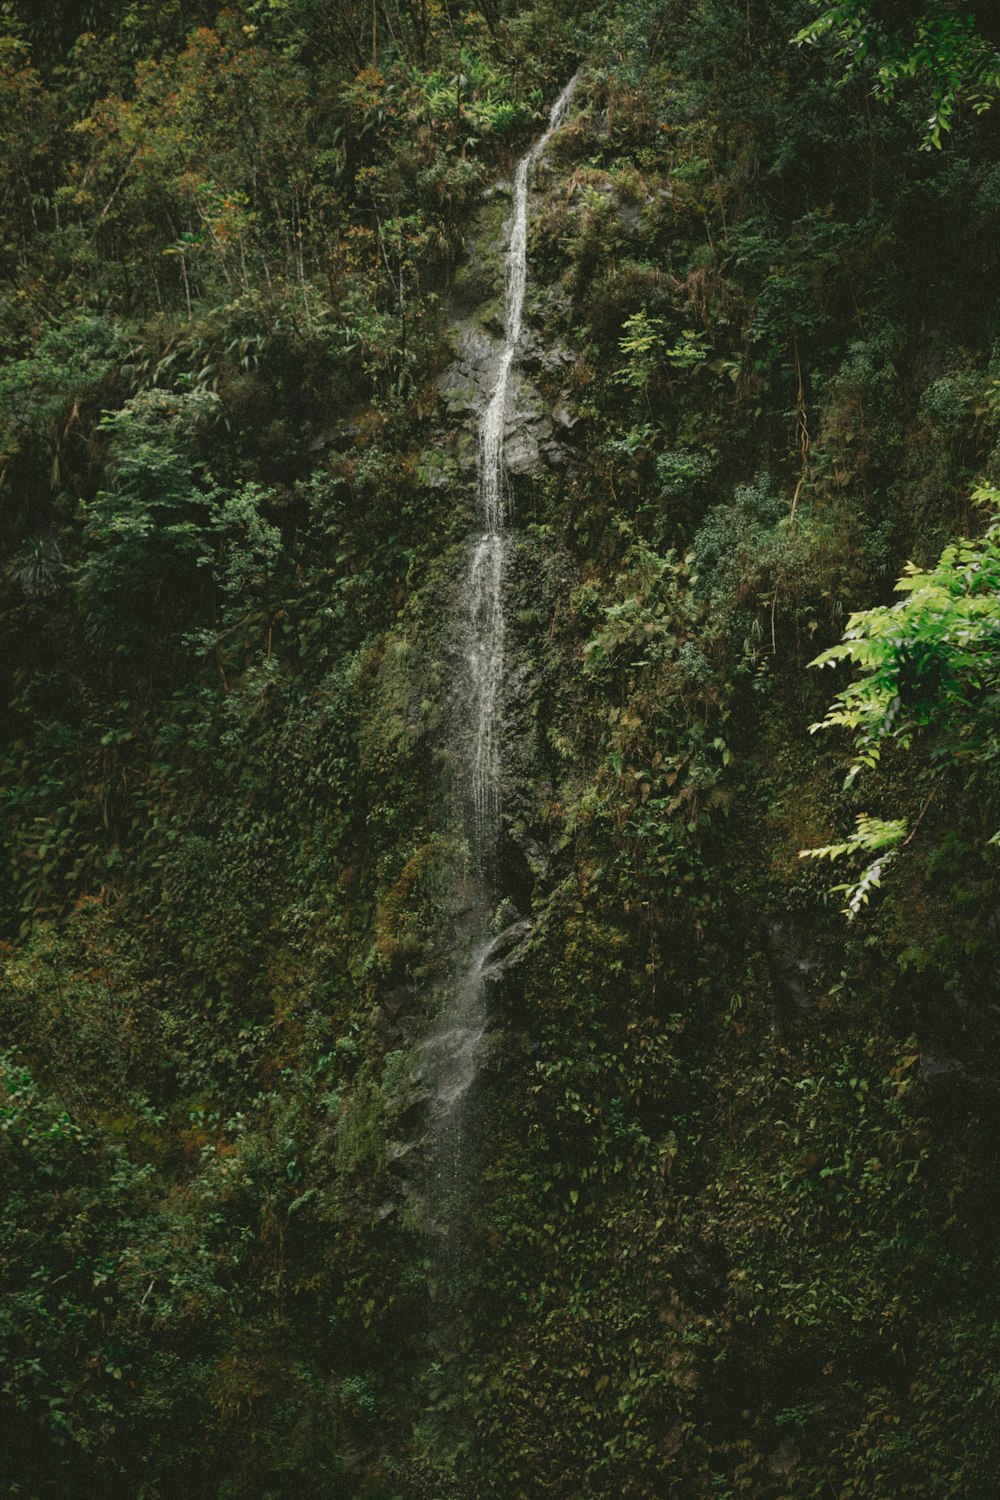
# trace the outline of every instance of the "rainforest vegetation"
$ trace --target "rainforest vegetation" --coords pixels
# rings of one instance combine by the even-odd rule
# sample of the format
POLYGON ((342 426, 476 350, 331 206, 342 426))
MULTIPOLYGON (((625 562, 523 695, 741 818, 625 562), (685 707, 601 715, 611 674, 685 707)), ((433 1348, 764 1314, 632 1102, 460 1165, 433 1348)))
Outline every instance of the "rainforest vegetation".
POLYGON ((1000 879, 1000 106, 1000 24, 987 0, 358 0, 4 0, 0 5, 0 841, 0 1495, 25 1500, 735 1500, 989 1500, 1000 1495, 1000 879), (443 1265, 428 1228, 421 1042, 462 964, 465 831, 455 800, 456 584, 475 524, 478 377, 503 321, 503 252, 512 172, 574 72, 580 85, 533 179, 519 398, 509 441, 516 556, 507 573, 503 815, 496 924, 530 916, 531 930, 493 987, 491 1037, 476 1095, 459 1257, 443 1265))

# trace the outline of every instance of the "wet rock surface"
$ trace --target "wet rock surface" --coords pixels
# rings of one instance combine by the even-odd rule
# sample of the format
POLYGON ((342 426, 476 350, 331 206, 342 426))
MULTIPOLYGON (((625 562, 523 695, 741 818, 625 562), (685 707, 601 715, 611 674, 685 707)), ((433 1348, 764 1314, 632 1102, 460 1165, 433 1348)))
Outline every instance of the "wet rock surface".
MULTIPOLYGON (((533 476, 542 466, 563 465, 570 459, 566 443, 577 420, 566 388, 550 408, 537 385, 520 368, 512 374, 505 416, 505 464, 508 474, 520 478, 533 476)), ((479 450, 472 434, 475 419, 483 413, 495 381, 500 355, 499 343, 477 323, 470 321, 455 325, 452 335, 457 356, 439 378, 438 388, 447 412, 464 420, 468 430, 451 440, 459 469, 469 473, 475 470, 479 450)), ((536 367, 549 373, 563 370, 572 357, 560 345, 554 354, 536 367)), ((430 469, 432 486, 440 481, 435 476, 445 472, 442 461, 430 469)))

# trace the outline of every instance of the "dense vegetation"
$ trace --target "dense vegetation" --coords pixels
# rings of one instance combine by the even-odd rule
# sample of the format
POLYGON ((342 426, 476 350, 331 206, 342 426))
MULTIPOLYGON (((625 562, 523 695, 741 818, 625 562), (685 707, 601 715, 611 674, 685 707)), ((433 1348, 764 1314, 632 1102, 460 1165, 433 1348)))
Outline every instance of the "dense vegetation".
POLYGON ((1000 1494, 997 866, 1000 678, 1000 122, 996 25, 989 5, 687 0, 490 0, 474 11, 440 0, 59 1, 0 4, 0 527, 4 700, 0 1155, 0 1495, 15 1497, 348 1497, 786 1497, 982 1497, 1000 1494), (575 68, 582 85, 533 198, 524 425, 534 434, 515 480, 505 838, 496 921, 530 910, 533 934, 495 989, 496 1034, 479 1094, 462 1261, 441 1272, 423 1201, 419 1041, 460 963, 467 845, 454 798, 455 583, 475 514, 475 394, 456 352, 497 331, 505 179, 575 68))

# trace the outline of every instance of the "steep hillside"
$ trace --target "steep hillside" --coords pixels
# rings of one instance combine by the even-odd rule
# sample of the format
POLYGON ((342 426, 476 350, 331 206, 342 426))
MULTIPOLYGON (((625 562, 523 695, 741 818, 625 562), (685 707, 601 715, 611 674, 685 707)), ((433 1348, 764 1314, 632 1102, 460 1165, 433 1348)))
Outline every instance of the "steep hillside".
POLYGON ((998 1495, 997 1112, 998 733, 1000 141, 990 28, 939 0, 912 22, 893 5, 638 0, 580 10, 559 0, 460 7, 275 0, 230 6, 119 4, 0 8, 0 419, 4 703, 0 1276, 5 1497, 435 1500, 970 1497, 998 1495), (512 174, 577 70, 577 92, 528 178, 525 306, 507 411, 497 830, 484 843, 470 818, 470 551, 483 526, 478 434, 503 345, 512 174), (449 1132, 428 1040, 474 974, 487 1028, 449 1132))

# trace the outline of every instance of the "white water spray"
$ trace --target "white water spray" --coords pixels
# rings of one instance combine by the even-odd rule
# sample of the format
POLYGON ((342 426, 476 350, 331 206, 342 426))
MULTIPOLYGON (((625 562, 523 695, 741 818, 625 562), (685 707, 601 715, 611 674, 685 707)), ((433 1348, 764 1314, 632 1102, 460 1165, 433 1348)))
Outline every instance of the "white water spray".
MULTIPOLYGON (((479 891, 477 902, 483 922, 498 893, 492 886, 500 827, 501 797, 501 725, 504 660, 504 574, 507 548, 508 490, 504 450, 509 385, 522 333, 527 270, 528 193, 532 170, 565 116, 578 81, 574 76, 551 108, 547 128, 517 165, 513 187, 513 211, 506 260, 505 332, 495 383, 480 424, 477 511, 481 532, 472 545, 465 582, 467 697, 470 732, 468 780, 471 809, 469 833, 479 891)), ((423 1047, 422 1066, 431 1098, 433 1151, 433 1216, 444 1241, 440 1265, 455 1268, 461 1249, 460 1222, 464 1175, 468 1161, 463 1104, 478 1075, 488 1020, 487 989, 511 949, 526 937, 531 923, 521 918, 498 936, 476 942, 463 975, 423 1047)))
POLYGON ((528 192, 532 170, 565 117, 578 81, 575 76, 558 97, 550 113, 547 129, 516 166, 513 188, 513 214, 506 258, 505 335, 494 387, 480 424, 477 511, 483 531, 474 546, 466 586, 469 628, 467 658, 471 692, 473 739, 471 762, 471 790, 474 854, 481 869, 487 871, 493 859, 499 832, 501 787, 498 721, 501 705, 505 632, 503 589, 508 511, 508 489, 504 449, 510 379, 522 333, 527 271, 528 192))

